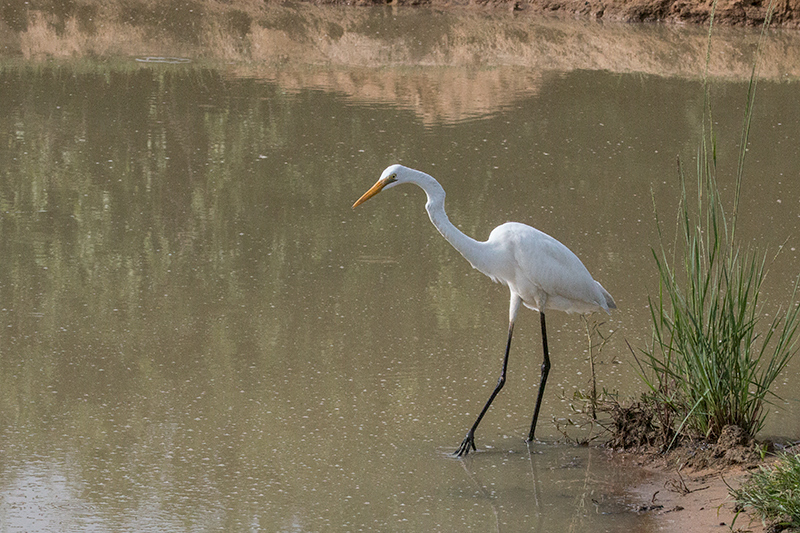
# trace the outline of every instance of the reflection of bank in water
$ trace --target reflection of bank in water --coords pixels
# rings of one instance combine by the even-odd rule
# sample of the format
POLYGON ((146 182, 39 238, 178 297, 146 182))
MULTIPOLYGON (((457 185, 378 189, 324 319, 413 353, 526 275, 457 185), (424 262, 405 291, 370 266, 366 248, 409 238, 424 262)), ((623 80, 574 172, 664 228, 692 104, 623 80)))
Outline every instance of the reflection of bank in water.
MULTIPOLYGON (((91 57, 136 57, 139 63, 225 62, 231 74, 274 81, 287 91, 315 88, 339 92, 359 103, 391 104, 414 111, 426 124, 455 123, 488 115, 538 91, 543 73, 591 70, 698 78, 704 73, 708 31, 704 27, 616 24, 542 18, 533 14, 479 13, 457 10, 444 12, 423 8, 406 9, 260 5, 230 6, 196 4, 194 10, 131 11, 129 7, 112 3, 94 7, 91 12, 53 13, 29 9, 13 24, 0 24, 0 53, 32 59, 91 57)), ((716 28, 709 68, 711 76, 732 80, 749 79, 758 31, 741 28, 716 28)), ((786 80, 800 78, 800 33, 775 30, 766 40, 762 54, 761 78, 786 80)))

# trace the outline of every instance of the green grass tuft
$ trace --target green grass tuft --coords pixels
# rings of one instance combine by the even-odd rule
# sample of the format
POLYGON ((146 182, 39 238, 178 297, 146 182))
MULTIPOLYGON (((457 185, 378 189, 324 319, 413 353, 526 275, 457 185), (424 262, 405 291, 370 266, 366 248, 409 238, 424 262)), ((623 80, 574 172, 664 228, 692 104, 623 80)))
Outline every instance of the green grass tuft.
POLYGON ((681 196, 677 219, 675 240, 671 245, 666 241, 661 223, 656 216, 661 248, 653 252, 659 275, 658 297, 649 299, 653 329, 652 343, 642 351, 644 358, 639 362, 643 378, 652 391, 651 398, 667 407, 671 415, 663 418, 678 427, 661 428, 665 434, 718 437, 726 425, 737 425, 753 437, 762 428, 765 418, 764 406, 773 383, 797 350, 796 334, 800 321, 800 310, 795 301, 797 285, 786 307, 770 314, 772 321, 763 322, 763 307, 759 298, 767 270, 767 253, 740 246, 736 238, 736 222, 741 196, 741 186, 758 70, 754 66, 747 97, 737 172, 733 179, 734 196, 731 209, 727 212, 718 187, 717 159, 707 84, 703 114, 703 132, 697 154, 696 191, 692 196, 688 191, 684 166, 678 161, 681 196))
POLYGON ((777 522, 790 527, 800 527, 800 455, 784 455, 773 467, 761 467, 739 490, 731 490, 731 494, 739 506, 753 509, 760 518, 767 521, 777 522))

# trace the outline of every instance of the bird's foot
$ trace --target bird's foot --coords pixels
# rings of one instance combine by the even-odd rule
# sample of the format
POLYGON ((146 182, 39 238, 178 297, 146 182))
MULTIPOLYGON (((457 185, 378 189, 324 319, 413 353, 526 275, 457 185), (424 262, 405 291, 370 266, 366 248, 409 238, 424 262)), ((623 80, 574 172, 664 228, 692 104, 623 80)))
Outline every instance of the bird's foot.
POLYGON ((454 452, 454 456, 461 458, 461 457, 467 456, 471 449, 476 450, 474 439, 474 434, 471 430, 462 442, 459 448, 454 452))

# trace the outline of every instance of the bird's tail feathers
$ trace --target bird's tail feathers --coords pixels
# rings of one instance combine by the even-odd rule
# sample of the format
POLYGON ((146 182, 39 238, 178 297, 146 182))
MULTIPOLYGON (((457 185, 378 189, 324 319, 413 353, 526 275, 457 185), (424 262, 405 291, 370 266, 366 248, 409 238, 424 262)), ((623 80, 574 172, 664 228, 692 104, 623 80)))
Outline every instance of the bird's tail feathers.
POLYGON ((604 288, 602 286, 599 282, 596 282, 600 288, 605 301, 606 306, 606 310, 615 309, 617 308, 616 304, 613 298, 609 292, 604 288))

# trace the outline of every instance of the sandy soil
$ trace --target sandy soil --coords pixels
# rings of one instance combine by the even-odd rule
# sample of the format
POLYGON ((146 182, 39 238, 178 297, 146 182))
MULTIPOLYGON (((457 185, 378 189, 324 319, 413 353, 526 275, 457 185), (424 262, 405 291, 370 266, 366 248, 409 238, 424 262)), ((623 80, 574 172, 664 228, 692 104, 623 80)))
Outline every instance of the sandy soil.
POLYGON ((797 448, 774 442, 757 442, 738 426, 730 425, 723 428, 716 442, 685 439, 667 454, 658 453, 664 438, 651 424, 647 416, 632 416, 647 412, 633 407, 616 411, 626 416, 615 422, 615 431, 609 444, 613 446, 626 446, 628 451, 618 451, 612 458, 623 467, 642 469, 650 475, 635 481, 627 488, 633 499, 631 503, 633 512, 651 513, 658 531, 678 531, 685 533, 720 531, 765 533, 768 529, 760 520, 745 512, 737 512, 730 490, 740 488, 749 478, 752 471, 775 461, 774 449, 778 449, 797 454, 797 448))
MULTIPOLYGON (((575 17, 634 22, 672 22, 705 24, 709 21, 713 0, 489 0, 309 0, 319 4, 362 5, 387 4, 396 5, 424 5, 446 8, 461 6, 476 7, 516 11, 531 11, 575 17)), ((727 25, 759 25, 763 23, 770 2, 766 0, 718 0, 715 13, 715 23, 727 25)), ((773 0, 774 10, 772 26, 800 27, 800 0, 773 0)))
POLYGON ((722 468, 668 468, 665 464, 645 466, 641 457, 624 454, 616 459, 624 464, 646 469, 649 473, 646 479, 630 489, 635 499, 633 503, 636 512, 652 513, 658 532, 706 533, 715 531, 764 533, 766 528, 759 519, 753 517, 745 512, 737 514, 734 503, 729 493, 729 487, 738 488, 748 477, 753 466, 730 466, 722 468))

